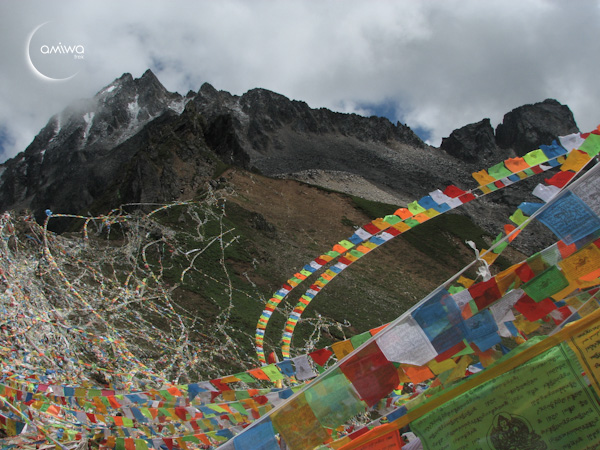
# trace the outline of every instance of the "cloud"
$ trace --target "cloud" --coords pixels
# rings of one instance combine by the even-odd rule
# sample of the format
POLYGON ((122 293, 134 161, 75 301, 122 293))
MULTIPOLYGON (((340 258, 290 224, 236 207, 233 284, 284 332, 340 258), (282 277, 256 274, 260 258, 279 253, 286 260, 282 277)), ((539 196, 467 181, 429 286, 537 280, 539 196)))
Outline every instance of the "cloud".
POLYGON ((126 71, 138 77, 150 67, 168 89, 184 94, 206 82, 237 95, 255 87, 264 87, 315 106, 368 115, 380 111, 430 136, 430 142, 436 145, 455 128, 489 117, 494 125, 501 121, 503 114, 520 105, 554 98, 570 106, 582 131, 594 128, 600 120, 595 99, 600 98, 597 80, 600 39, 600 3, 529 0, 482 1, 464 0, 363 2, 358 0, 313 2, 308 0, 288 2, 227 0, 219 2, 155 1, 64 1, 59 3, 26 0, 0 3, 0 33, 4 43, 0 76, 0 127, 5 129, 0 160, 24 150, 48 119, 76 99, 91 96, 126 71), (36 78, 25 62, 25 40, 35 27, 47 21, 59 21, 70 36, 77 36, 85 46, 85 64, 77 76, 65 83, 48 83, 36 78))

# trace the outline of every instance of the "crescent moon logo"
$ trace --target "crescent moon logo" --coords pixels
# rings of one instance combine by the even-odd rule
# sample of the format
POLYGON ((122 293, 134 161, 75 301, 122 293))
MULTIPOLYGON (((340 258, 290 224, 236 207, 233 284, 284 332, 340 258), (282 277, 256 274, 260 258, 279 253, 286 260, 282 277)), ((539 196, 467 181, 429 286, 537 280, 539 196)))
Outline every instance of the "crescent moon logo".
POLYGON ((31 42, 33 38, 37 31, 45 25, 51 22, 47 21, 39 25, 29 34, 27 39, 26 44, 25 52, 26 60, 30 68, 37 77, 45 81, 57 82, 70 80, 80 72, 78 71, 67 77, 61 78, 57 78, 48 76, 43 73, 37 68, 32 60, 30 52, 31 42))

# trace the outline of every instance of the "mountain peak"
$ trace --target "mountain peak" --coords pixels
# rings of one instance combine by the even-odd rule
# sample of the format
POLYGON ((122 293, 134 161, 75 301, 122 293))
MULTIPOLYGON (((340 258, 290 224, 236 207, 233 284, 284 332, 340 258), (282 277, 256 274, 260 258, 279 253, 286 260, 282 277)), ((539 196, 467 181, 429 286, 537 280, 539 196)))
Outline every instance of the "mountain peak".
POLYGON ((125 73, 103 88, 97 93, 95 97, 101 97, 116 92, 110 96, 117 95, 117 91, 121 93, 129 91, 135 91, 139 94, 149 91, 156 93, 164 94, 169 93, 150 69, 149 69, 144 72, 142 76, 138 78, 134 78, 130 73, 125 73))
POLYGON ((97 92, 94 98, 98 98, 110 94, 118 89, 132 84, 134 80, 132 75, 129 73, 124 73, 123 75, 117 78, 97 92))
POLYGON ((132 82, 134 79, 131 73, 125 72, 127 73, 124 73, 119 77, 114 80, 111 84, 115 84, 115 83, 123 85, 132 82))
POLYGON ((562 104, 554 99, 545 99, 544 101, 533 104, 529 104, 518 107, 504 115, 503 122, 496 127, 496 141, 499 147, 506 149, 513 149, 517 155, 521 156, 541 143, 548 143, 558 135, 567 135, 579 131, 571 111, 568 106, 562 104))
MULTIPOLYGON (((150 69, 137 78, 126 72, 101 90, 91 99, 82 100, 53 116, 26 150, 5 163, 5 170, 0 179, 0 208, 33 208, 38 218, 48 208, 71 213, 86 211, 99 202, 111 208, 127 202, 158 202, 171 201, 184 192, 192 192, 209 179, 219 161, 259 172, 267 176, 290 178, 315 171, 337 179, 344 174, 359 177, 401 198, 409 198, 442 184, 448 171, 457 174, 456 181, 470 180, 470 163, 499 159, 515 150, 502 148, 488 119, 455 131, 442 147, 445 152, 428 146, 408 127, 399 123, 394 125, 387 119, 334 112, 324 108, 313 109, 305 102, 291 99, 267 89, 255 88, 238 97, 204 82, 197 93, 190 92, 185 97, 167 90, 150 69)), ((528 128, 516 134, 520 137, 533 129, 551 132, 553 136, 569 133, 573 123, 566 120, 567 129, 556 126, 554 117, 545 124, 543 115, 555 112, 559 121, 572 116, 567 107, 550 99, 538 104, 517 108, 505 116, 505 132, 526 123, 528 128)))
POLYGON ((151 79, 158 81, 157 77, 155 75, 151 69, 147 69, 140 78, 140 80, 151 79))
POLYGON ((495 134, 489 119, 467 125, 452 132, 449 137, 443 139, 440 148, 452 156, 468 163, 483 163, 514 156, 521 156, 542 144, 549 144, 557 136, 570 134, 579 131, 569 107, 553 99, 547 99, 541 102, 520 106, 505 114, 502 122, 496 127, 495 134))
POLYGON ((143 89, 147 89, 154 90, 159 92, 168 93, 167 89, 165 88, 152 71, 149 69, 144 72, 144 74, 138 79, 133 80, 137 85, 143 89))
POLYGON ((478 163, 492 158, 496 155, 498 150, 495 141, 494 130, 488 117, 479 122, 470 124, 463 127, 452 132, 449 137, 443 138, 440 148, 454 157, 470 163, 478 163))
POLYGON ((206 82, 204 82, 201 86, 198 92, 200 95, 200 93, 211 94, 216 94, 218 93, 217 89, 213 87, 210 83, 206 82))

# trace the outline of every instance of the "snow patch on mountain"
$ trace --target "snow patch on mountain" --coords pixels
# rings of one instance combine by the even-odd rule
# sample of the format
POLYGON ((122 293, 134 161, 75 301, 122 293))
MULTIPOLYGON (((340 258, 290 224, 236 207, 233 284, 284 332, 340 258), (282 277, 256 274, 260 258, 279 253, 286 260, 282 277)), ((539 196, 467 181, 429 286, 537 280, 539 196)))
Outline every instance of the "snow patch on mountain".
POLYGON ((88 136, 89 136, 89 132, 93 124, 93 121, 95 114, 94 112, 89 112, 84 114, 83 118, 86 124, 86 127, 84 131, 83 138, 84 143, 87 142, 88 136))
POLYGON ((238 98, 237 101, 228 102, 227 106, 228 106, 235 116, 245 128, 248 126, 250 121, 249 116, 246 112, 244 112, 238 98))
POLYGON ((128 111, 130 116, 133 121, 137 120, 139 112, 140 112, 140 108, 138 100, 140 96, 136 94, 133 102, 130 102, 127 106, 128 111))
POLYGON ((62 115, 61 113, 54 115, 54 133, 52 137, 49 142, 49 143, 55 140, 56 138, 59 134, 62 128, 62 115))
POLYGON ((99 91, 96 95, 96 97, 100 97, 110 93, 112 92, 119 87, 119 85, 114 83, 99 91))
POLYGON ((170 102, 167 107, 178 114, 181 114, 184 110, 186 105, 191 99, 192 98, 180 98, 170 102))

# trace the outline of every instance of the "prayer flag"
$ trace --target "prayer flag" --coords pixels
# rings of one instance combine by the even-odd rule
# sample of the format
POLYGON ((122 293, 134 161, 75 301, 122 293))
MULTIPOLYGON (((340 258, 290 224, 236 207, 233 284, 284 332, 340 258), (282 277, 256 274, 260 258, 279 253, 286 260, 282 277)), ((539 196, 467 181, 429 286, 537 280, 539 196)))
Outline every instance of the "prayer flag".
POLYGON ((354 354, 347 360, 341 363, 340 368, 344 374, 351 382, 361 398, 370 407, 374 405, 382 398, 389 394, 399 384, 398 374, 393 364, 386 358, 377 345, 375 341, 368 345, 354 354))
POLYGON ((354 416, 366 410, 366 405, 357 397, 356 392, 342 371, 338 368, 312 384, 308 388, 305 392, 306 401, 307 401, 322 426, 329 428, 335 428, 341 425, 354 416))
POLYGON ((600 408, 581 377, 575 360, 566 353, 564 346, 557 346, 508 372, 474 388, 437 407, 411 424, 411 428, 421 439, 426 449, 433 450, 451 448, 490 449, 534 449, 567 448, 579 450, 600 446, 600 408))

